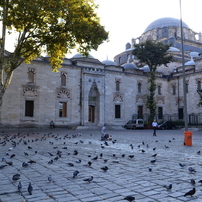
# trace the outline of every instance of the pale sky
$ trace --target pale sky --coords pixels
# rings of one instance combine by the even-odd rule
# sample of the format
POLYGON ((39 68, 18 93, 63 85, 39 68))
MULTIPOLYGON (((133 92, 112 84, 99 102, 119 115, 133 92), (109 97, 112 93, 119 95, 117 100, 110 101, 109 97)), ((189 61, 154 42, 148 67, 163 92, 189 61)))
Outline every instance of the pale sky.
MULTIPOLYGON (((99 46, 98 51, 92 51, 91 55, 101 61, 108 59, 113 60, 114 56, 124 51, 126 43, 131 41, 132 38, 138 37, 143 33, 147 26, 155 20, 164 17, 171 17, 175 18, 180 19, 180 7, 179 0, 115 0, 95 0, 96 4, 98 4, 99 8, 97 13, 100 18, 101 23, 109 33, 109 43, 106 42, 99 46)), ((189 27, 191 29, 196 32, 202 32, 202 0, 181 0, 182 10, 182 19, 189 27)))
MULTIPOLYGON (((171 17, 175 18, 180 19, 180 7, 179 0, 115 0, 94 0, 99 7, 97 11, 101 23, 109 33, 109 42, 105 42, 99 46, 98 51, 91 51, 91 55, 101 61, 108 59, 113 60, 114 56, 124 51, 126 43, 131 42, 131 39, 139 37, 144 31, 149 24, 156 20, 160 18, 167 17, 171 17)), ((202 0, 181 0, 182 6, 182 19, 189 27, 191 29, 196 32, 202 32, 202 0)), ((74 51, 73 54, 68 54, 66 58, 70 58, 78 52, 74 51)), ((7 51, 11 47, 8 42, 7 51)))

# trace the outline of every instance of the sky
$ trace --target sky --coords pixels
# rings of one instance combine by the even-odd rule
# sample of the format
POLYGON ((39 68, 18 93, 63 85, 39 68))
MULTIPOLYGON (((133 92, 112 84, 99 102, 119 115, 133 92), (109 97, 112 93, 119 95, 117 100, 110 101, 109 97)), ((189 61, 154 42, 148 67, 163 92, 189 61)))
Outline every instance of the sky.
MULTIPOLYGON (((105 42, 99 46, 98 51, 91 51, 91 55, 101 61, 108 59, 113 61, 114 56, 124 51, 126 43, 131 42, 131 39, 139 37, 144 31, 149 24, 156 20, 160 18, 167 17, 171 17, 175 18, 180 19, 180 0, 116 0, 95 0, 95 3, 100 6, 97 11, 101 23, 109 33, 109 42, 105 42)), ((181 0, 182 15, 182 19, 189 27, 191 29, 196 32, 202 32, 202 0, 181 0)), ((72 55, 68 55, 69 57, 72 55)))
MULTIPOLYGON (((91 51, 90 54, 95 58, 101 61, 108 59, 113 61, 114 57, 121 52, 125 51, 125 47, 126 43, 131 42, 131 38, 136 38, 142 35, 147 26, 154 21, 160 18, 167 17, 171 17, 175 18, 180 19, 180 0, 115 0, 94 0, 99 7, 96 11, 100 19, 100 23, 105 27, 105 30, 109 32, 109 38, 108 42, 105 42, 100 45, 97 51, 91 51)), ((181 0, 182 15, 182 19, 189 27, 191 29, 196 32, 202 32, 202 0, 181 0)), ((72 58, 77 52, 72 50, 72 54, 67 54, 67 58, 72 58)), ((8 44, 7 50, 10 51, 9 47, 13 47, 8 44)))

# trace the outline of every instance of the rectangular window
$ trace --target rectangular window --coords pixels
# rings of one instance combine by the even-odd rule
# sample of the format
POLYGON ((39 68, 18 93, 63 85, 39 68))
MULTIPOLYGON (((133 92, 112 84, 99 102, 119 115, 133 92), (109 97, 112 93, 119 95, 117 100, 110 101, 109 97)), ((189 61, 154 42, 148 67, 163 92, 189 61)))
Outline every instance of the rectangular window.
POLYGON ((116 91, 120 91, 120 82, 118 81, 116 81, 116 91))
POLYGON ((28 73, 28 83, 34 83, 34 72, 30 71, 28 73))
POLYGON ((161 86, 158 86, 158 95, 161 95, 161 86))
POLYGON ((59 102, 59 117, 67 117, 67 102, 59 102))
POLYGON ((173 91, 173 95, 176 95, 176 86, 174 86, 172 87, 173 91))
POLYGON ((138 93, 141 93, 142 84, 140 83, 138 83, 138 93))
POLYGON ((158 107, 158 119, 163 119, 163 108, 162 107, 158 107))
POLYGON ((188 85, 187 82, 185 88, 186 86, 186 93, 188 93, 188 85))
POLYGON ((115 118, 121 118, 121 105, 115 105, 115 118))
POLYGON ((26 100, 25 103, 25 117, 33 117, 34 115, 34 101, 28 100, 26 100))

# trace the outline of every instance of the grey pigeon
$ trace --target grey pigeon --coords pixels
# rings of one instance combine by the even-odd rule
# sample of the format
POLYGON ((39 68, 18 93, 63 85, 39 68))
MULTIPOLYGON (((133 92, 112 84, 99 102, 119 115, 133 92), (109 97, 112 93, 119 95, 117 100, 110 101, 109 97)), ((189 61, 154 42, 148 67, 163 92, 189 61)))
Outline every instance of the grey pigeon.
POLYGON ((77 176, 79 173, 78 169, 77 171, 76 169, 73 173, 73 178, 77 177, 77 176))
POLYGON ((29 165, 29 163, 25 162, 23 162, 22 165, 22 167, 28 167, 29 165))
POLYGON ((172 184, 168 184, 170 185, 164 185, 163 188, 164 186, 167 190, 171 190, 172 188, 172 184))
POLYGON ((14 176, 13 174, 12 180, 15 181, 16 181, 20 179, 20 174, 15 174, 14 176))
POLYGON ((21 192, 22 186, 21 182, 19 180, 18 188, 18 192, 21 192))
POLYGON ((33 188, 31 184, 31 182, 29 182, 28 191, 29 194, 32 195, 33 188))
POLYGON ((195 173, 196 171, 194 168, 190 167, 188 169, 190 173, 195 173))
POLYGON ((50 174, 48 177, 48 181, 51 182, 52 182, 52 176, 50 174))
POLYGON ((191 179, 190 182, 192 185, 195 185, 196 183, 194 179, 191 179))
POLYGON ((108 170, 108 167, 106 166, 100 168, 105 172, 108 170))
POLYGON ((193 189, 184 194, 184 196, 190 196, 188 195, 193 196, 194 195, 196 191, 195 186, 193 189))
POLYGON ((135 200, 135 197, 131 196, 127 196, 122 200, 126 200, 130 202, 131 202, 135 200))
POLYGON ((8 165, 0 165, 0 170, 7 166, 8 165))
POLYGON ((182 168, 186 166, 184 163, 179 163, 180 167, 182 168))
POLYGON ((82 180, 88 182, 94 181, 93 180, 93 178, 95 177, 91 176, 90 178, 86 178, 82 180))

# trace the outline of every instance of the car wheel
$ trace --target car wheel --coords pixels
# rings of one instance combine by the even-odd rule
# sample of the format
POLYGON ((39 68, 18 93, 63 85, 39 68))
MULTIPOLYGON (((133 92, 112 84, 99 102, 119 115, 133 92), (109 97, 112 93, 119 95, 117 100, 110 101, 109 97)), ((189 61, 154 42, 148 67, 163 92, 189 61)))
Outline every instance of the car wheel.
POLYGON ((173 130, 176 128, 174 127, 170 128, 173 130))
POLYGON ((163 127, 160 129, 165 130, 165 128, 163 127))
POLYGON ((136 128, 134 125, 133 127, 134 131, 136 128))

